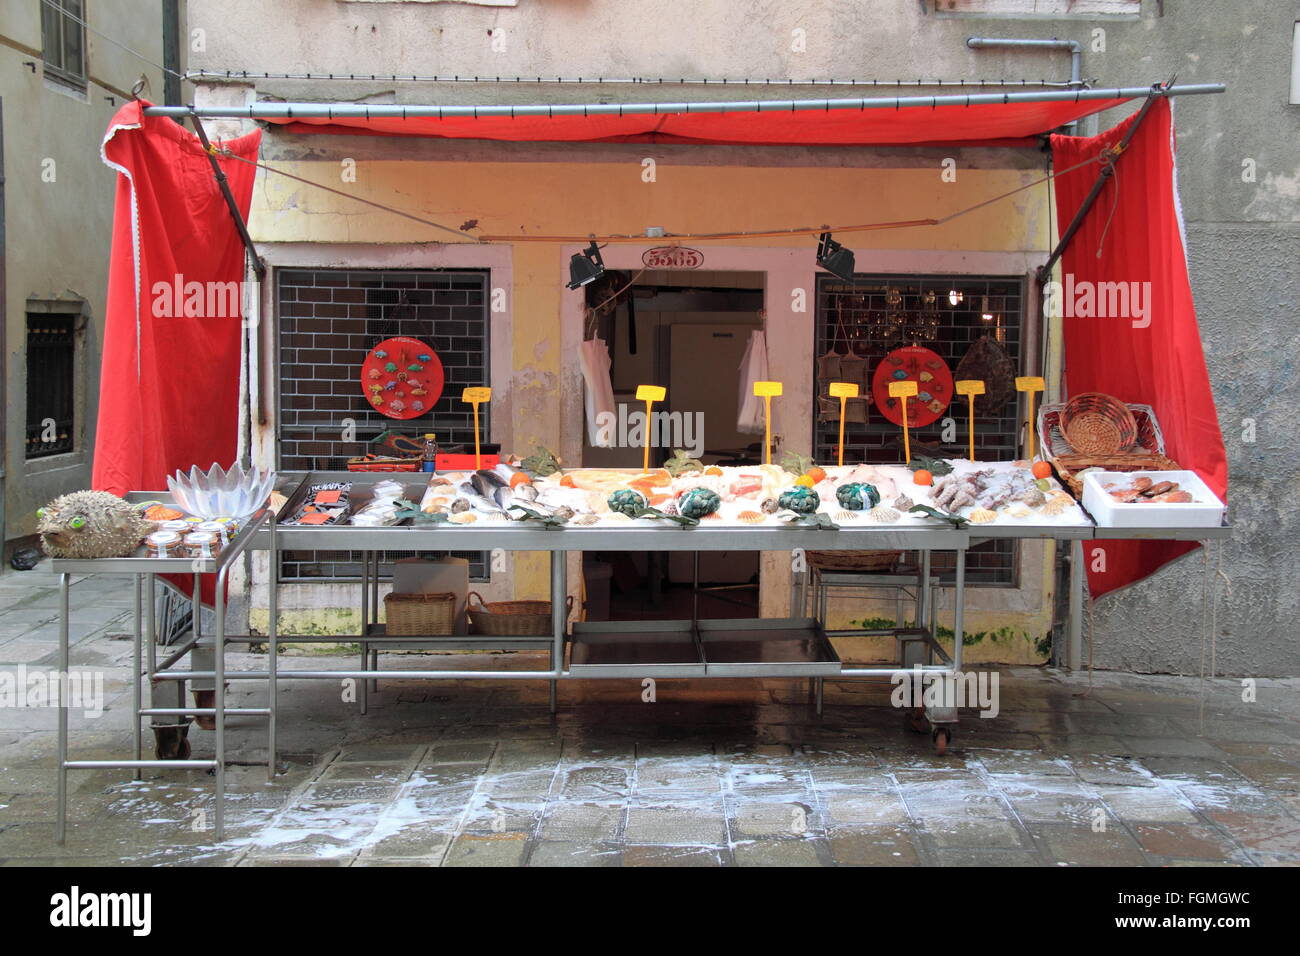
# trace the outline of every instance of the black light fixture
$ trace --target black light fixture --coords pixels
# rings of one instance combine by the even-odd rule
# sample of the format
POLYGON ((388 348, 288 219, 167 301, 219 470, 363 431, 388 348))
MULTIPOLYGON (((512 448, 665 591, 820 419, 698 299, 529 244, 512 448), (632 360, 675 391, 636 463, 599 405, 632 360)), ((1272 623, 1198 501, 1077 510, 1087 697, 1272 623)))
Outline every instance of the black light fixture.
POLYGON ((819 266, 839 278, 847 282, 853 282, 855 267, 855 258, 853 253, 831 238, 831 233, 827 232, 820 235, 816 259, 819 266))
POLYGON ((605 267, 597 243, 593 240, 585 251, 572 255, 570 266, 570 280, 567 284, 568 289, 577 289, 590 283, 604 273, 605 267))

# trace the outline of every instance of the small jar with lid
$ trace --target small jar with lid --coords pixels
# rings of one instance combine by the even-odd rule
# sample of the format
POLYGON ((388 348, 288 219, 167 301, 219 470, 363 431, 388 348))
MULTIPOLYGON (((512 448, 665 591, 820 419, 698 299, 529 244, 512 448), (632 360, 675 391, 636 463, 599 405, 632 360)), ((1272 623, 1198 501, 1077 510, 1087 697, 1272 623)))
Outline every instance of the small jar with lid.
POLYGON ((183 541, 187 557, 203 559, 211 559, 218 548, 218 537, 211 532, 195 531, 186 535, 183 541))
POLYGON ((218 541, 216 548, 224 548, 228 543, 228 537, 230 533, 229 525, 217 520, 210 520, 199 523, 194 529, 196 532, 207 533, 214 535, 218 541))
POLYGON ((145 542, 154 558, 169 558, 175 556, 174 552, 181 541, 181 536, 174 531, 160 530, 147 535, 145 542))

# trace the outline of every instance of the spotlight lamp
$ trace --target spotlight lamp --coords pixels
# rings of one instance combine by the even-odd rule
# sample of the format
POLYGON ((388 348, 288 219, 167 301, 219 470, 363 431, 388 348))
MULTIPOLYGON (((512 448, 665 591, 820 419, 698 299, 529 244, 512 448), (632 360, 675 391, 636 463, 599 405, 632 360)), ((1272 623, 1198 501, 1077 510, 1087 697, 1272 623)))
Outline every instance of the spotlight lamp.
POLYGON ((816 260, 819 266, 839 278, 847 282, 854 282, 855 258, 853 252, 832 239, 830 232, 820 234, 816 260))
POLYGON ((583 252, 574 254, 571 259, 570 266, 570 280, 567 284, 568 289, 577 289, 590 283, 604 273, 605 267, 597 243, 593 240, 583 252))

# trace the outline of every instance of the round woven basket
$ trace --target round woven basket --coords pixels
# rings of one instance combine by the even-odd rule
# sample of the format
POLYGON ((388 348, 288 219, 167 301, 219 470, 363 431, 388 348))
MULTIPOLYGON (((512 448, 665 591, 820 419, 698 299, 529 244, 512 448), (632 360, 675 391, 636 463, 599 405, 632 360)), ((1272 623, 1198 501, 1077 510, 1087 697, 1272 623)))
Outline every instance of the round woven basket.
MULTIPOLYGON (((530 636, 551 634, 551 603, 547 601, 529 600, 487 602, 476 592, 470 591, 467 605, 468 615, 477 633, 501 636, 530 636), (476 598, 478 607, 472 603, 476 598)), ((566 601, 566 616, 572 609, 573 599, 570 595, 566 601)))
POLYGON ((1128 406, 1115 397, 1103 393, 1091 392, 1076 395, 1067 402, 1060 412, 1060 427, 1065 437, 1076 453, 1098 455, 1111 455, 1127 450, 1137 439, 1137 427, 1135 419, 1128 406))

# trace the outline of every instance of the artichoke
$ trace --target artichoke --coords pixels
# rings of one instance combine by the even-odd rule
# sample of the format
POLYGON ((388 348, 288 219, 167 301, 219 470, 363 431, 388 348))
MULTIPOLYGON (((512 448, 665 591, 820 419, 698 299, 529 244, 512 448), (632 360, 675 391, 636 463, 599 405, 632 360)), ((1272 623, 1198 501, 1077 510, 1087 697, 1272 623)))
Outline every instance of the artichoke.
POLYGON ((836 491, 837 500, 841 506, 849 510, 864 510, 872 508, 880 503, 880 494, 876 487, 868 483, 849 482, 838 487, 836 491))
POLYGON ((779 506, 800 514, 810 514, 816 511, 820 503, 820 498, 817 492, 808 487, 800 486, 795 486, 781 493, 778 499, 779 506))
POLYGON ((648 504, 647 499, 638 491, 631 489, 621 489, 613 492, 608 496, 607 503, 611 510, 631 517, 635 517, 645 510, 648 504))
POLYGON ((698 519, 716 512, 720 505, 720 498, 717 493, 707 488, 697 487, 685 491, 678 495, 676 500, 678 512, 684 516, 698 519))

